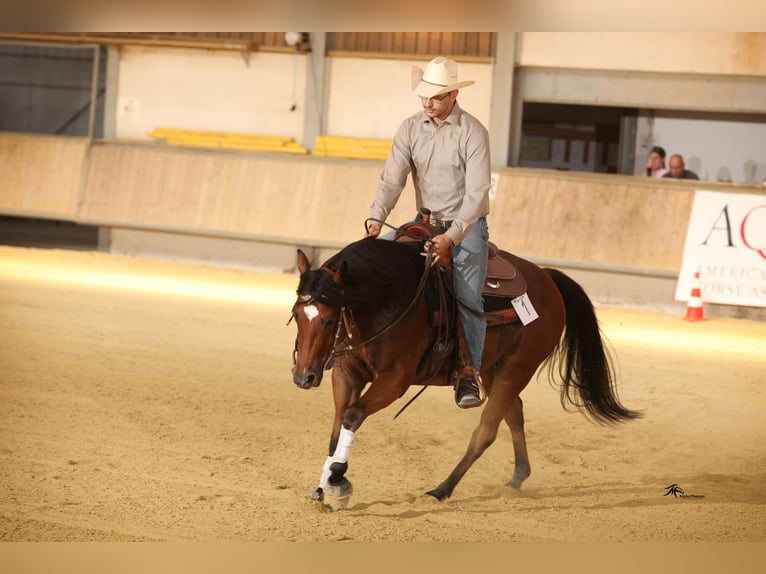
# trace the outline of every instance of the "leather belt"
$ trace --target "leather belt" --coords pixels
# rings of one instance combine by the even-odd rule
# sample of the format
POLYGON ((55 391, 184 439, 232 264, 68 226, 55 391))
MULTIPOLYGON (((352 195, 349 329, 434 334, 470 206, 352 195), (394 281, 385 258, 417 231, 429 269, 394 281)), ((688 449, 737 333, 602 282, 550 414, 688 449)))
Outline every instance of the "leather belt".
MULTIPOLYGON (((433 217, 429 217, 429 224, 441 228, 446 231, 452 226, 453 220, 441 220, 433 217)), ((415 219, 418 221, 423 221, 423 216, 420 214, 418 214, 415 219)))

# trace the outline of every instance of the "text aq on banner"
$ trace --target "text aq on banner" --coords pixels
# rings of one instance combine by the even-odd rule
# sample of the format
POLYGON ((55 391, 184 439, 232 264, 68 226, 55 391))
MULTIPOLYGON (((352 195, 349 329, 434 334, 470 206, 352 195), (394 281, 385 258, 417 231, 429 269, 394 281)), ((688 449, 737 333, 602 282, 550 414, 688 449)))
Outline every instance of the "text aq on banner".
POLYGON ((677 284, 675 299, 679 301, 688 301, 696 272, 700 272, 701 297, 703 302, 747 306, 766 307, 766 194, 733 194, 718 192, 696 191, 687 232, 680 275, 677 284))

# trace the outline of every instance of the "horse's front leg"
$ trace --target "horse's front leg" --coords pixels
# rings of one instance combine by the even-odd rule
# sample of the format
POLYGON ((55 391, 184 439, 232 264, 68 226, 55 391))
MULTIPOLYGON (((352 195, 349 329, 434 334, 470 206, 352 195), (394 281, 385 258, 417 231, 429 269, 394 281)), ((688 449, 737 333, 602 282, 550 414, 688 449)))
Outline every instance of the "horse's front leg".
MULTIPOLYGON (((332 383, 335 412, 328 454, 324 463, 317 488, 306 495, 317 502, 328 502, 325 498, 348 498, 351 493, 351 485, 344 477, 348 464, 348 459, 353 441, 353 432, 343 428, 343 418, 349 406, 357 401, 364 385, 364 376, 354 371, 343 360, 336 361, 332 374, 332 383)), ((325 504, 334 509, 335 504, 325 504)))
POLYGON ((325 506, 333 510, 345 508, 353 489, 351 483, 344 477, 348 467, 348 460, 354 439, 354 435, 368 416, 390 405, 393 401, 402 396, 408 385, 406 381, 411 380, 414 368, 409 370, 394 369, 377 375, 364 395, 359 397, 360 389, 364 386, 355 383, 350 385, 342 384, 345 379, 339 374, 337 389, 335 383, 337 375, 333 374, 333 385, 336 404, 336 418, 330 448, 331 453, 325 461, 318 491, 325 506), (350 403, 344 410, 338 424, 342 405, 350 403), (351 388, 351 393, 346 393, 345 388, 351 388))
POLYGON ((354 433, 341 426, 340 430, 336 436, 335 432, 331 441, 331 454, 326 458, 315 496, 311 497, 323 502, 325 506, 331 510, 340 510, 346 506, 353 491, 352 485, 345 477, 345 473, 348 467, 348 460, 354 440, 354 433))

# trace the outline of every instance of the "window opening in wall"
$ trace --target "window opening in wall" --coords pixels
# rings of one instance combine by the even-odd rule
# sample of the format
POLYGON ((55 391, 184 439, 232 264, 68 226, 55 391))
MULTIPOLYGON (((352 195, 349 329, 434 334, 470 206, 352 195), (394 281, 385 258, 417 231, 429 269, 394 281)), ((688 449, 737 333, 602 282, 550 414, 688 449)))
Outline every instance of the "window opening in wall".
POLYGON ((97 250, 99 245, 99 228, 91 226, 78 224, 73 222, 8 216, 0 216, 0 245, 5 245, 26 247, 77 250, 97 250))
POLYGON ((614 107, 535 103, 525 102, 523 108, 521 143, 519 157, 519 166, 528 167, 599 173, 619 173, 622 117, 636 113, 629 109, 614 107))
POLYGON ((84 46, 71 47, 6 44, 0 44, 0 131, 7 131, 76 136, 88 136, 91 112, 93 75, 96 50, 100 50, 96 111, 93 134, 95 138, 103 137, 104 100, 106 69, 106 52, 104 47, 84 46))

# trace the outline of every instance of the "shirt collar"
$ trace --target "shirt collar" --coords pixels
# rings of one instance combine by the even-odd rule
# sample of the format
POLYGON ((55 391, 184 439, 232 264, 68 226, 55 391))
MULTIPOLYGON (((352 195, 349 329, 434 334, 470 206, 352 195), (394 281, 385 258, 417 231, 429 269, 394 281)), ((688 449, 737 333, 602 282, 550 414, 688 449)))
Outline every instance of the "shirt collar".
MULTIPOLYGON (((460 118, 462 114, 462 110, 456 100, 453 108, 443 123, 448 123, 454 125, 459 124, 460 118)), ((424 123, 431 123, 435 125, 431 118, 426 115, 424 111, 421 110, 420 114, 421 113, 424 123)))

